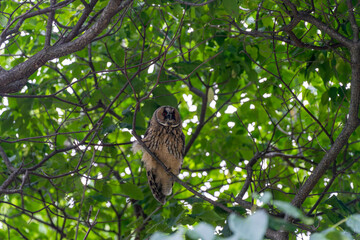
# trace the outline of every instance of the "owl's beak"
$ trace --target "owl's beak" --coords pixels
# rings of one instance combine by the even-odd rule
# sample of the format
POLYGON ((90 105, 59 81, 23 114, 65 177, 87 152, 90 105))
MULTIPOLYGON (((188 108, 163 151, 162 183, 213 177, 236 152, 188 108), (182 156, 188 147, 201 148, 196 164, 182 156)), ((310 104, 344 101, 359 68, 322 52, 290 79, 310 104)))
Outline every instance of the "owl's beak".
POLYGON ((170 120, 176 121, 175 120, 175 114, 170 112, 168 112, 165 118, 165 119, 170 120))

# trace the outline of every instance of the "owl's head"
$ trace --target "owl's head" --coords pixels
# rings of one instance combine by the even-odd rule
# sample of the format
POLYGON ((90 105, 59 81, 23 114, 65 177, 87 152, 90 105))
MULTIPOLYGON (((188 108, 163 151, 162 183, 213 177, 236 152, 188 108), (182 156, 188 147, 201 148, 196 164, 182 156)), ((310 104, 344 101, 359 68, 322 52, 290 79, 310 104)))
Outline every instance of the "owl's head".
POLYGON ((174 128, 179 126, 181 124, 181 120, 180 115, 177 109, 173 107, 169 106, 161 106, 154 112, 154 116, 156 120, 160 125, 165 126, 170 126, 174 128))

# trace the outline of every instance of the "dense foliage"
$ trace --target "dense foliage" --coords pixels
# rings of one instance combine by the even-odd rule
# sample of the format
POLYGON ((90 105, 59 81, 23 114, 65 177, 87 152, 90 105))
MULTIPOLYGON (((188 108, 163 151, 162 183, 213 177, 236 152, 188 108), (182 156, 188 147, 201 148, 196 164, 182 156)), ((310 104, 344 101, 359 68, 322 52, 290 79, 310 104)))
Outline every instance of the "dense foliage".
POLYGON ((359 123, 360 81, 359 2, 350 0, 330 1, 285 1, 235 0, 184 1, 58 0, 30 1, 2 0, 0 5, 0 155, 3 159, 0 163, 0 239, 147 239, 164 239, 164 233, 176 233, 165 238, 179 239, 190 238, 214 239, 213 232, 225 239, 261 239, 265 236, 271 239, 307 239, 311 233, 313 239, 348 239, 360 237, 359 173, 360 144, 358 127, 359 123), (136 137, 143 135, 154 110, 161 105, 177 106, 183 120, 183 130, 186 137, 186 153, 182 171, 166 204, 162 207, 151 195, 139 153, 133 154, 130 146, 136 137))

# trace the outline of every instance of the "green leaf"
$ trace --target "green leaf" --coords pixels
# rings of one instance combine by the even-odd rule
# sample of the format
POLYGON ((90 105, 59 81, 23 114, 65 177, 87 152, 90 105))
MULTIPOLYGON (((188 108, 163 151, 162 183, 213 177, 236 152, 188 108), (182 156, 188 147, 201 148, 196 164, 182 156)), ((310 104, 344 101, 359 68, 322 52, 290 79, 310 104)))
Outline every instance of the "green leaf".
POLYGON ((321 104, 324 105, 328 104, 329 100, 329 93, 328 92, 324 92, 322 95, 321 100, 321 104))
POLYGON ((74 228, 70 228, 72 229, 67 233, 66 237, 69 239, 74 239, 75 233, 75 232, 74 228))
POLYGON ((281 218, 280 218, 269 216, 269 228, 270 228, 277 231, 279 230, 288 231, 293 233, 296 232, 297 229, 296 226, 293 225, 287 221, 281 218))
POLYGON ((289 203, 287 202, 276 200, 274 200, 273 203, 276 207, 280 209, 280 210, 288 215, 292 216, 292 217, 301 219, 306 224, 311 224, 313 223, 313 219, 306 217, 300 210, 289 203))
POLYGON ((124 49, 122 48, 117 48, 117 50, 115 54, 113 54, 115 61, 118 65, 122 65, 122 64, 124 61, 124 55, 125 57, 124 49))
POLYGON ((352 215, 347 219, 346 224, 348 226, 355 232, 358 234, 360 234, 360 214, 355 214, 353 215, 352 215))
POLYGON ((325 209, 324 212, 325 216, 333 223, 335 224, 343 220, 345 218, 342 215, 335 211, 327 209, 325 209))
POLYGON ((34 103, 33 99, 19 98, 20 99, 15 99, 17 100, 17 104, 20 108, 21 111, 23 115, 26 115, 30 113, 28 112, 32 109, 33 101, 34 103))
POLYGON ((106 184, 104 185, 103 185, 102 189, 101 194, 107 198, 110 198, 111 200, 112 194, 112 190, 111 186, 110 186, 106 184))
POLYGON ((229 223, 230 230, 233 232, 233 236, 227 238, 228 240, 233 239, 256 240, 263 240, 268 224, 268 216, 266 212, 261 210, 256 212, 252 215, 244 219, 244 218, 240 217, 235 214, 231 214, 228 219, 229 223))
POLYGON ((130 183, 125 183, 120 185, 121 193, 122 193, 130 198, 137 200, 141 200, 145 197, 144 196, 141 190, 137 185, 130 183))
POLYGON ((187 232, 187 235, 194 239, 210 240, 214 239, 214 230, 215 230, 213 226, 207 223, 201 222, 192 230, 187 232))
POLYGON ((335 87, 331 87, 328 92, 329 96, 333 102, 335 102, 337 98, 337 88, 335 87))
POLYGON ((146 101, 142 108, 141 109, 141 110, 144 114, 146 117, 151 118, 155 110, 159 107, 161 106, 155 102, 157 101, 151 100, 147 100, 149 101, 146 101))
POLYGON ((334 208, 338 208, 344 216, 345 215, 350 215, 352 212, 338 197, 333 195, 333 196, 327 199, 324 203, 325 203, 333 207, 334 208))
POLYGON ((275 200, 274 199, 273 204, 283 212, 286 214, 291 216, 295 218, 300 218, 304 215, 303 214, 300 210, 289 203, 277 200, 275 200))
POLYGON ((113 123, 112 119, 109 117, 105 117, 103 121, 101 133, 103 134, 108 133, 112 133, 117 127, 117 125, 113 123))
POLYGON ((154 234, 150 237, 150 240, 165 240, 163 239, 170 240, 184 240, 183 235, 185 231, 185 229, 184 228, 180 228, 178 231, 171 235, 158 232, 154 234))
POLYGON ((264 203, 262 204, 267 204, 271 201, 272 197, 272 194, 269 192, 265 192, 263 196, 260 197, 260 200, 264 203))
POLYGON ((214 92, 213 88, 209 88, 207 98, 208 104, 210 104, 214 99, 214 92))
POLYGON ((8 20, 2 13, 0 16, 0 24, 4 29, 6 27, 8 20))
POLYGON ((239 11, 238 7, 237 0, 223 0, 223 4, 224 8, 230 15, 234 15, 234 13, 237 17, 239 11))
POLYGON ((311 235, 310 240, 350 240, 352 239, 351 235, 345 232, 340 232, 335 229, 328 229, 319 233, 315 233, 311 235))
POLYGON ((158 86, 158 87, 154 89, 153 94, 154 95, 153 97, 157 105, 158 104, 160 106, 165 105, 174 106, 172 107, 177 107, 177 100, 173 94, 163 86, 158 86))
POLYGON ((211 210, 206 210, 196 215, 199 218, 205 221, 211 222, 214 221, 222 220, 223 218, 218 215, 215 211, 211 210))
POLYGON ((111 200, 112 199, 101 194, 96 194, 94 195, 90 195, 91 199, 93 199, 99 202, 106 202, 111 200))
MULTIPOLYGON (((194 70, 198 67, 203 63, 200 61, 195 61, 193 62, 185 62, 173 63, 172 66, 175 70, 177 72, 180 74, 189 74, 194 71, 194 70)), ((203 65, 202 66, 203 68, 203 65)), ((199 71, 199 68, 198 69, 199 71)))
POLYGON ((257 59, 258 55, 258 50, 257 48, 250 45, 247 45, 246 48, 246 50, 251 57, 255 60, 257 59))

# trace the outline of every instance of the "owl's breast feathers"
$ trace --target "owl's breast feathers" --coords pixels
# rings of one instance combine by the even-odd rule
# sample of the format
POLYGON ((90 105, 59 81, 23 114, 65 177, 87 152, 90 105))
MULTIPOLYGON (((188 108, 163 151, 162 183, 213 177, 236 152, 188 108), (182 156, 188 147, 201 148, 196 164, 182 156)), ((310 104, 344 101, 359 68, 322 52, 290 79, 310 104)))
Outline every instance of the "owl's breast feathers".
POLYGON ((144 140, 145 143, 151 151, 155 151, 160 150, 161 147, 165 147, 165 151, 179 159, 183 157, 183 151, 184 141, 181 135, 183 135, 183 134, 180 128, 165 127, 161 127, 161 128, 156 129, 151 129, 152 132, 145 137, 144 140))
MULTIPOLYGON (((184 153, 185 145, 185 137, 181 129, 182 128, 163 127, 165 126, 159 127, 154 127, 150 126, 147 130, 143 139, 142 140, 147 147, 169 168, 168 164, 173 161, 177 162, 182 161, 184 153)), ((133 152, 135 153, 140 150, 144 153, 147 151, 136 141, 133 145, 133 152)))

